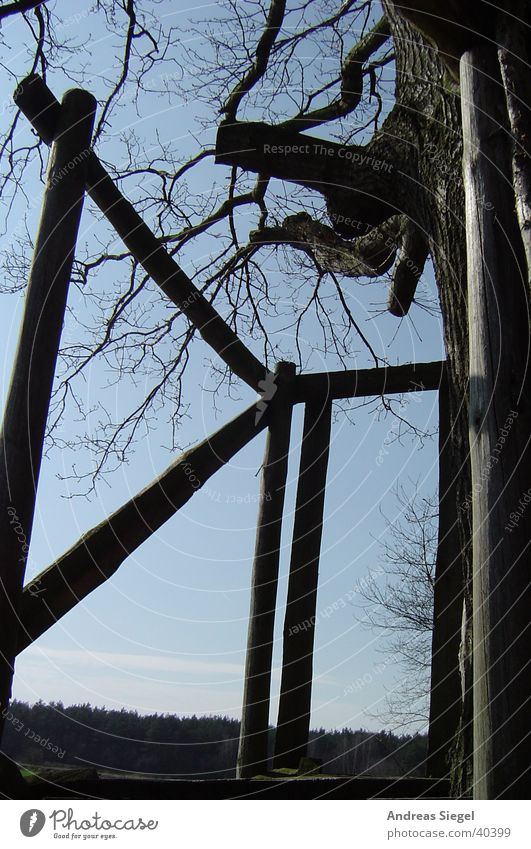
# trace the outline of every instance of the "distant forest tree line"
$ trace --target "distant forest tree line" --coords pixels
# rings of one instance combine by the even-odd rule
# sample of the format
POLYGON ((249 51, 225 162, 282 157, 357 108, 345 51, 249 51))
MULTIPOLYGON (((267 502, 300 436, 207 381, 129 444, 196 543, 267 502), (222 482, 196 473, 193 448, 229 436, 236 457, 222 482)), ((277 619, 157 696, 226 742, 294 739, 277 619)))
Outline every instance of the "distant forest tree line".
MULTIPOLYGON (((7 756, 20 764, 43 766, 70 766, 165 775, 175 777, 230 778, 235 776, 240 724, 238 720, 220 716, 181 717, 169 714, 139 715, 136 711, 112 710, 87 704, 64 707, 61 702, 28 704, 14 699, 5 718, 5 730, 2 749, 7 756)), ((322 762, 322 772, 335 774, 363 774, 375 776, 423 775, 426 752, 426 737, 422 735, 395 735, 388 731, 380 732, 346 729, 330 731, 320 729, 311 731, 309 756, 322 762)), ((271 729, 271 749, 273 742, 273 729, 271 729)))

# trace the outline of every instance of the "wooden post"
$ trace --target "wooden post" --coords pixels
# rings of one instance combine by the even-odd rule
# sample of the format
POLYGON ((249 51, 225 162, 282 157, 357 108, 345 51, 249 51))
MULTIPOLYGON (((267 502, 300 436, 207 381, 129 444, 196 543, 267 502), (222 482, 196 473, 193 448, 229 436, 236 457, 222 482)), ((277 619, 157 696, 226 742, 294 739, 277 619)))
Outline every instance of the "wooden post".
POLYGON ((531 598, 529 560, 531 533, 531 411, 529 307, 525 256, 516 214, 511 168, 511 146, 505 100, 495 47, 485 46, 468 51, 461 59, 461 88, 464 144, 470 352, 470 439, 473 503, 473 635, 474 751, 474 794, 477 799, 528 798, 531 776, 530 710, 531 706, 531 598))
POLYGON ((462 701, 461 677, 459 666, 459 656, 464 597, 464 569, 458 527, 457 481, 460 470, 455 461, 457 455, 453 448, 454 437, 451 424, 447 378, 439 387, 439 520, 434 592, 434 618, 433 627, 427 774, 432 777, 442 778, 448 776, 450 769, 449 754, 460 724, 462 701))
POLYGON ((292 394, 296 366, 291 363, 279 363, 276 372, 277 391, 271 404, 269 429, 262 474, 261 494, 251 586, 251 596, 240 741, 236 775, 242 779, 268 770, 268 749, 271 671, 280 553, 282 521, 287 473, 292 412, 292 394))
POLYGON ((313 665, 313 650, 319 563, 331 426, 332 403, 327 395, 306 404, 300 464, 287 602, 283 638, 283 656, 280 701, 275 746, 275 767, 297 767, 301 757, 306 757, 309 732, 313 665))
POLYGON ((85 165, 90 146, 96 103, 92 95, 80 90, 72 90, 65 94, 49 167, 41 217, 29 278, 22 324, 0 437, 0 572, 1 580, 0 603, 0 703, 3 710, 10 698, 17 639, 17 614, 30 542, 44 437, 69 284, 85 189, 85 165))

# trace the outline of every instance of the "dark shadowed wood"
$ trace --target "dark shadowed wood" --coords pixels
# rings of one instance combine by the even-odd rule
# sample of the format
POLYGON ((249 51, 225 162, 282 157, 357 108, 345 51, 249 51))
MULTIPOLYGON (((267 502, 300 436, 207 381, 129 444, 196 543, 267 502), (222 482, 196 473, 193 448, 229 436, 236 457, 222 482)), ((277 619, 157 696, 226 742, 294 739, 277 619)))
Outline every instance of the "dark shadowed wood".
POLYGON ((490 0, 451 0, 399 0, 393 3, 399 13, 421 31, 430 44, 436 47, 440 57, 455 78, 459 80, 459 60, 464 51, 494 38, 494 23, 498 6, 510 4, 513 0, 504 0, 504 3, 494 3, 490 0))
POLYGON ((331 426, 331 400, 325 395, 320 399, 306 405, 300 463, 286 611, 284 627, 281 688, 275 746, 275 767, 297 767, 301 757, 306 757, 309 732, 313 667, 313 651, 319 563, 331 426))
POLYGON ((450 417, 448 389, 446 378, 439 387, 439 519, 434 591, 434 620, 433 624, 428 757, 427 772, 431 777, 445 777, 449 775, 451 766, 449 757, 460 723, 462 703, 461 679, 459 663, 464 596, 463 590, 464 566, 458 531, 457 477, 459 473, 458 455, 454 443, 455 438, 450 417))
POLYGON ((416 227, 410 223, 402 234, 400 240, 400 251, 398 261, 394 270, 388 297, 388 309, 391 314, 397 317, 402 317, 407 315, 413 302, 419 281, 423 273, 429 254, 429 244, 425 234, 416 227))
POLYGON ((49 166, 39 229, 37 234, 25 301, 22 322, 0 435, 0 558, 0 705, 3 710, 10 698, 17 637, 17 615, 30 542, 45 431, 76 241, 84 198, 86 151, 90 146, 96 103, 92 95, 79 89, 65 93, 49 166))
POLYGON ((216 142, 216 163, 228 165, 237 165, 245 169, 275 176, 281 179, 320 184, 331 181, 345 182, 350 178, 353 167, 351 160, 347 160, 344 155, 347 149, 354 153, 363 154, 365 147, 353 145, 349 146, 307 135, 302 135, 297 130, 260 122, 226 122, 219 125, 216 142))
MULTIPOLYGON (((449 783, 443 780, 435 781, 423 778, 388 778, 368 777, 314 778, 273 780, 238 780, 234 779, 188 780, 102 777, 98 778, 80 778, 70 781, 65 773, 54 775, 53 781, 54 793, 62 799, 125 799, 129 800, 164 799, 175 803, 175 799, 195 802, 198 798, 212 800, 227 799, 282 800, 286 802, 301 799, 367 800, 372 799, 449 799, 449 783)), ((49 799, 51 778, 25 785, 26 792, 15 797, 19 799, 49 799)))
POLYGON ((531 72, 531 6, 528 0, 512 0, 511 5, 500 13, 497 24, 496 35, 501 69, 513 142, 512 160, 516 207, 526 257, 529 289, 531 296, 531 72))
POLYGON ((82 536, 80 540, 53 564, 37 576, 24 590, 19 612, 21 625, 18 642, 19 653, 86 596, 113 575, 128 556, 183 506, 204 483, 254 437, 266 427, 268 422, 268 410, 261 416, 261 407, 253 405, 203 442, 185 452, 158 478, 97 526, 82 536))
POLYGON ((295 402, 302 402, 320 398, 326 393, 330 399, 334 399, 389 394, 398 394, 412 391, 433 390, 438 389, 445 371, 445 361, 410 364, 400 366, 299 375, 296 379, 295 394, 295 402))
MULTIPOLYGON (((216 163, 240 167, 246 170, 311 187, 326 197, 334 197, 346 191, 360 225, 356 235, 364 235, 363 225, 376 226, 397 212, 403 211, 400 205, 400 193, 397 189, 401 179, 401 172, 392 161, 380 159, 384 152, 373 150, 369 146, 343 145, 316 137, 301 134, 293 129, 257 122, 227 122, 219 125, 216 142, 216 163)), ((388 146, 386 150, 387 156, 394 155, 394 150, 388 146)))
POLYGON ((267 772, 272 654, 280 556, 282 521, 287 473, 292 412, 292 395, 295 372, 295 364, 279 362, 275 376, 278 389, 270 405, 270 421, 262 474, 261 494, 251 586, 251 597, 240 739, 237 766, 237 777, 244 778, 267 772))
POLYGON ((531 776, 530 714, 531 710, 531 596, 529 561, 531 533, 531 414, 529 307, 525 256, 516 215, 511 166, 511 146, 505 100, 495 47, 474 48, 463 56, 460 67, 464 144, 470 352, 470 436, 473 498, 473 544, 474 794, 476 798, 528 798, 531 776))
MULTIPOLYGON (((162 290, 182 311, 206 341, 235 374, 257 391, 261 391, 261 381, 266 378, 267 369, 246 347, 166 250, 114 183, 92 150, 87 157, 87 192, 112 225, 130 252, 162 290)), ((37 75, 32 75, 21 82, 15 93, 15 102, 44 140, 48 144, 60 111, 60 106, 42 79, 37 75)))

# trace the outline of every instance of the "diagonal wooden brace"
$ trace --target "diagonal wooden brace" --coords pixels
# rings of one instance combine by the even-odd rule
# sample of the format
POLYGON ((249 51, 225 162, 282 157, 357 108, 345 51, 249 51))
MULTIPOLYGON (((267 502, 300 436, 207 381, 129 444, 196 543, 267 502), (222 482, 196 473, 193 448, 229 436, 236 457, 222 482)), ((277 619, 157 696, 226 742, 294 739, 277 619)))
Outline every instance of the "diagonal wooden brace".
POLYGON ((19 620, 18 654, 29 645, 90 593, 110 578, 127 558, 135 550, 182 507, 204 484, 207 480, 269 424, 269 408, 262 414, 259 401, 202 442, 185 452, 156 479, 97 526, 86 533, 64 554, 25 586, 18 612, 19 620))
MULTIPOLYGON (((90 148, 86 153, 87 183, 87 193, 110 222, 130 252, 162 290, 182 311, 204 339, 237 376, 258 392, 269 371, 248 349, 175 261, 117 187, 94 152, 90 148)), ((23 80, 14 93, 15 102, 45 143, 50 145, 53 140, 61 111, 61 106, 42 78, 34 73, 23 80)))

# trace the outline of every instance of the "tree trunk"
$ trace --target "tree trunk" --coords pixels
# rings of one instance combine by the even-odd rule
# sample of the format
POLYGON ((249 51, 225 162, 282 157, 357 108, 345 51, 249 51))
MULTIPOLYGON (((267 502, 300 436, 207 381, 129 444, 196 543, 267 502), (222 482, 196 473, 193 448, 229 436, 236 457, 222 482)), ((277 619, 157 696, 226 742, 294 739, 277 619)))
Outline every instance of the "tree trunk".
POLYGON ((513 0, 511 12, 502 15, 497 28, 497 42, 499 46, 499 57, 512 139, 512 166, 517 215, 526 257, 529 292, 531 297, 531 75, 530 71, 531 61, 530 35, 531 31, 531 8, 528 0, 513 0))
POLYGON ((470 477, 468 439, 468 339, 464 202, 461 174, 462 143, 458 88, 432 46, 398 15, 391 1, 382 0, 395 44, 396 66, 396 103, 380 128, 362 149, 325 142, 321 147, 315 140, 282 127, 238 123, 220 128, 218 140, 219 161, 289 181, 299 182, 325 196, 331 228, 343 241, 351 240, 354 254, 359 238, 396 213, 409 217, 408 225, 427 241, 434 266, 442 312, 449 385, 450 437, 448 451, 456 477, 457 523, 464 594, 464 637, 461 650, 462 682, 461 722, 452 763, 453 791, 457 796, 470 786, 471 725, 470 678, 471 593, 470 586, 470 477), (348 173, 343 165, 348 152, 356 159, 357 166, 348 173), (322 182, 315 182, 317 172, 322 182))
POLYGON ((461 681, 461 718, 451 760, 452 794, 458 797, 466 793, 471 786, 472 760, 471 634, 472 630, 470 471, 468 432, 468 319, 464 201, 462 181, 462 140, 460 108, 456 85, 452 83, 432 47, 395 12, 393 4, 384 0, 384 6, 390 19, 397 55, 397 99, 407 114, 403 121, 418 157, 418 179, 424 190, 415 221, 428 236, 441 307, 447 364, 449 418, 450 436, 445 454, 455 473, 455 497, 458 511, 457 528, 464 595, 462 633, 460 653, 461 681))

